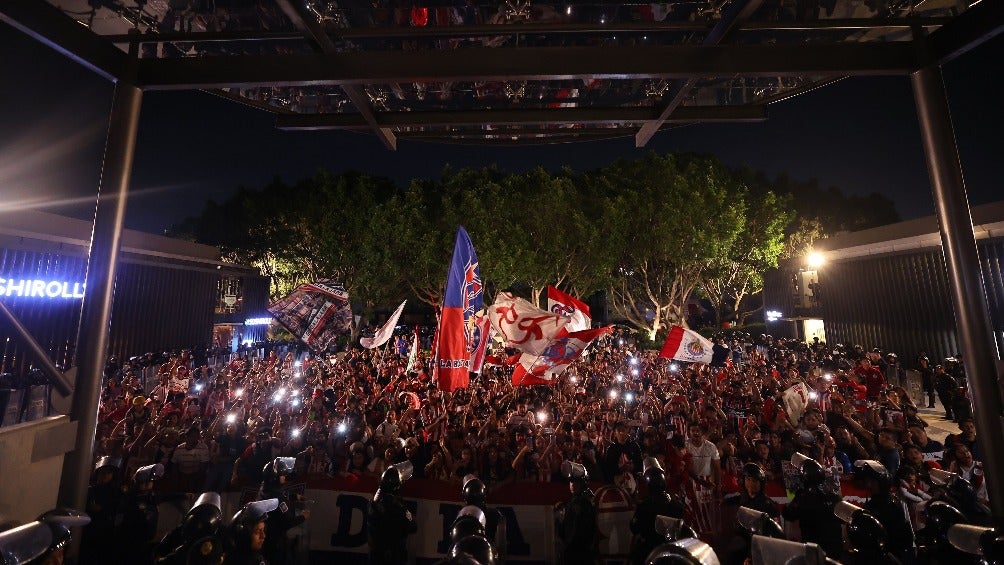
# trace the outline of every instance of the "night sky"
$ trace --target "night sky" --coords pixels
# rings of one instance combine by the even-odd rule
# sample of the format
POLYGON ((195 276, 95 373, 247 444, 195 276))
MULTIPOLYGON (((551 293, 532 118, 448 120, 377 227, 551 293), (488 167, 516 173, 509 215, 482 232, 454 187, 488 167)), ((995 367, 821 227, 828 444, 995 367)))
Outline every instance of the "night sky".
MULTIPOLYGON (((471 147, 401 141, 396 152, 387 151, 373 136, 343 132, 282 132, 273 128, 273 115, 199 92, 154 92, 144 94, 127 223, 130 228, 159 233, 187 216, 199 214, 207 198, 223 200, 239 186, 259 189, 276 175, 291 183, 322 168, 337 172, 353 168, 406 183, 412 177, 436 177, 446 163, 456 167, 498 164, 502 169, 518 171, 541 165, 553 170, 565 165, 581 170, 605 165, 616 158, 640 156, 631 138, 612 141, 514 148, 471 147)), ((648 149, 712 153, 731 165, 745 164, 772 174, 786 172, 796 179, 815 178, 854 194, 882 193, 894 200, 903 219, 934 214, 909 79, 905 77, 849 78, 836 84, 770 107, 770 120, 761 124, 697 125, 656 134, 648 149)), ((0 26, 0 207, 24 206, 88 219, 92 217, 113 85, 4 24, 0 26)), ((944 70, 966 182, 972 205, 1004 198, 1001 173, 1004 156, 1004 39, 1003 35, 949 64, 944 70)))

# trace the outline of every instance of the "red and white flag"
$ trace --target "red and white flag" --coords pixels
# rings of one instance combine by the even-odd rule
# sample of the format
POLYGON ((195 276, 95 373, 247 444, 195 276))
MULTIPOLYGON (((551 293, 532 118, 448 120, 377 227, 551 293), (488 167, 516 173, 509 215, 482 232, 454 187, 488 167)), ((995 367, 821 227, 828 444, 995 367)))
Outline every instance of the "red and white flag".
POLYGON ((480 315, 473 318, 473 329, 471 333, 473 350, 471 355, 470 372, 480 374, 485 363, 487 349, 491 339, 492 328, 490 318, 486 315, 480 315))
POLYGON ((673 325, 661 350, 659 356, 665 358, 694 363, 711 364, 713 344, 698 333, 680 326, 673 325))
POLYGON ((567 328, 569 332, 575 332, 590 329, 591 325, 591 318, 589 306, 580 300, 559 290, 552 286, 548 286, 547 290, 548 306, 548 311, 554 314, 565 316, 570 318, 567 328))
POLYGON ((592 329, 569 333, 564 330, 550 344, 541 355, 537 356, 525 353, 521 355, 519 361, 514 370, 512 381, 514 386, 525 386, 537 384, 551 384, 555 378, 568 368, 572 362, 580 357, 591 342, 601 335, 612 331, 612 325, 602 328, 592 329))
POLYGON ((371 349, 377 348, 383 345, 392 337, 394 330, 401 315, 404 307, 407 301, 405 299, 392 314, 385 324, 379 328, 372 338, 364 337, 360 339, 360 343, 364 348, 371 349))
POLYGON ((488 314, 492 327, 503 340, 507 347, 512 347, 529 354, 539 356, 543 353, 569 322, 569 318, 552 314, 534 306, 526 300, 516 297, 509 293, 504 292, 499 294, 495 302, 489 309, 488 314))

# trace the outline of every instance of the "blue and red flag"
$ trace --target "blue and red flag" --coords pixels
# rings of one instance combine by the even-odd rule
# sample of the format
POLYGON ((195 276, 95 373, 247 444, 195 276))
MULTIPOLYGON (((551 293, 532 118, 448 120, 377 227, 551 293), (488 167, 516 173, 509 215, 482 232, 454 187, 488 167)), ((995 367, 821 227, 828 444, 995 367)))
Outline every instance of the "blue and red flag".
POLYGON ((458 230, 446 285, 439 330, 435 362, 435 376, 440 390, 451 391, 468 386, 472 352, 475 313, 483 307, 483 288, 477 256, 466 230, 461 226, 458 230))

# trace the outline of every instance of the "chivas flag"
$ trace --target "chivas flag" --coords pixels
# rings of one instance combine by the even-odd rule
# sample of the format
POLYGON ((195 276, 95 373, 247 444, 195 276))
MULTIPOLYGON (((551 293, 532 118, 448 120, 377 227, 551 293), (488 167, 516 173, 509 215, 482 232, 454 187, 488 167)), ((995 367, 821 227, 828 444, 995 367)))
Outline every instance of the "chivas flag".
POLYGON ((474 249, 466 230, 462 226, 458 229, 450 268, 448 273, 438 335, 438 339, 434 362, 434 375, 441 390, 450 391, 468 386, 470 365, 473 350, 472 337, 475 312, 483 307, 483 290, 478 260, 474 249))
POLYGON ((352 315, 347 292, 342 286, 329 279, 323 279, 316 282, 300 285, 289 295, 271 304, 267 310, 274 318, 294 335, 314 350, 322 350, 333 344, 338 336, 349 333, 351 329, 352 315))
POLYGON ((552 313, 570 318, 567 328, 570 332, 586 330, 591 328, 591 317, 588 305, 576 298, 563 292, 552 286, 547 287, 548 310, 552 313))
POLYGON ((365 348, 372 349, 380 347, 388 341, 393 334, 393 332, 402 313, 407 300, 404 300, 392 314, 386 323, 375 333, 374 337, 370 338, 364 337, 360 339, 360 344, 365 348))
POLYGON ((569 323, 569 318, 547 312, 536 307, 527 301, 514 296, 510 293, 503 292, 499 294, 495 302, 489 309, 489 316, 492 327, 503 340, 506 347, 512 347, 530 355, 540 356, 565 327, 569 323))
POLYGON ((687 362, 709 364, 712 359, 713 344, 698 333, 680 326, 673 325, 661 350, 659 356, 666 358, 687 362))
POLYGON ((569 367, 571 363, 580 357, 591 342, 599 336, 612 331, 612 325, 602 328, 592 329, 569 333, 563 329, 558 337, 554 339, 540 356, 536 356, 524 353, 520 356, 520 360, 514 370, 512 380, 513 386, 527 386, 537 384, 551 384, 556 377, 569 367))
POLYGON ((472 335, 472 351, 470 369, 470 373, 480 374, 485 363, 488 346, 491 340, 491 333, 492 331, 490 319, 485 313, 474 318, 472 335))

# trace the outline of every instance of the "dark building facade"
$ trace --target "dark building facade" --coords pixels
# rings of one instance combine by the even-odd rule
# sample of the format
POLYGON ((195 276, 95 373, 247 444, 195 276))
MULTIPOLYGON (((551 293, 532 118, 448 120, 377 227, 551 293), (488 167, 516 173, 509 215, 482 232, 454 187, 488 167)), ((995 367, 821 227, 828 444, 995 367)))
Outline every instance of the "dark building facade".
MULTIPOLYGON (((256 269, 220 262, 217 248, 126 229, 123 237, 113 303, 109 353, 124 357, 155 351, 210 345, 214 338, 214 328, 237 328, 236 334, 251 342, 264 338, 265 325, 243 331, 245 320, 267 316, 269 282, 256 269)), ((35 211, 0 212, 0 301, 11 310, 59 366, 70 367, 74 361, 91 227, 90 222, 35 211)), ((22 373, 33 363, 21 339, 5 324, 0 324, 0 372, 22 373)))
MULTIPOLYGON (((842 235, 815 242, 814 250, 823 258, 821 264, 810 268, 805 258, 787 261, 765 277, 764 302, 768 331, 776 336, 795 337, 810 340, 815 334, 828 343, 880 347, 886 352, 895 352, 911 367, 918 352, 924 351, 933 359, 942 359, 960 352, 946 267, 937 220, 934 216, 842 235)), ((1004 339, 1004 202, 973 207, 972 214, 990 318, 999 358, 1004 339)))

